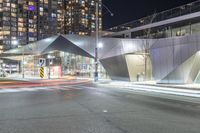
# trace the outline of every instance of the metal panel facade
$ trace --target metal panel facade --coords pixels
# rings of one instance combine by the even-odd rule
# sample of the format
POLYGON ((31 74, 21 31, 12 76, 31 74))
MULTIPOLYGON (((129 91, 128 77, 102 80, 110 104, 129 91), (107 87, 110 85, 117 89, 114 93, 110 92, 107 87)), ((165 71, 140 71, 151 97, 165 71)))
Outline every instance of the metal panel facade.
MULTIPOLYGON (((137 54, 146 55, 145 50, 148 49, 150 53, 150 55, 147 54, 151 60, 150 64, 152 64, 153 79, 159 82, 164 82, 167 78, 167 82, 170 83, 174 82, 183 83, 194 82, 196 73, 199 71, 199 67, 195 67, 194 71, 189 70, 194 67, 191 67, 187 64, 188 60, 200 50, 200 35, 194 35, 190 36, 176 37, 171 38, 157 39, 130 39, 108 38, 103 38, 99 39, 99 43, 102 43, 102 47, 98 48, 100 61, 111 78, 115 80, 123 80, 130 81, 129 73, 135 68, 130 67, 129 70, 127 64, 134 64, 134 59, 129 58, 127 63, 125 56, 129 54, 137 54), (184 69, 191 73, 189 74, 181 75, 184 71, 184 69), (186 77, 190 75, 191 77, 186 77), (173 74, 174 76, 170 75, 173 74)), ((59 35, 54 37, 48 38, 28 45, 23 48, 14 49, 9 51, 5 52, 5 54, 22 54, 23 52, 32 54, 45 53, 55 50, 66 51, 77 54, 85 56, 94 57, 95 41, 95 37, 86 37, 74 35, 59 35)), ((192 58, 190 62, 194 62, 192 58)))

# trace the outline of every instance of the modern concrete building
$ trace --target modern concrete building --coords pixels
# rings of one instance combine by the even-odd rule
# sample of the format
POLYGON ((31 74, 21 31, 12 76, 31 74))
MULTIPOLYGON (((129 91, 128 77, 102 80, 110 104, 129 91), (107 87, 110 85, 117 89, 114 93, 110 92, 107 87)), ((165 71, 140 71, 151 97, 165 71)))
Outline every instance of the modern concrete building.
MULTIPOLYGON (((197 1, 159 13, 155 13, 151 16, 145 17, 135 21, 120 25, 109 29, 107 34, 104 34, 105 37, 123 38, 138 39, 147 39, 144 46, 146 50, 143 51, 146 56, 143 63, 145 70, 143 71, 144 75, 147 75, 148 63, 149 61, 151 63, 152 71, 152 78, 157 81, 161 83, 188 83, 199 82, 199 66, 198 61, 199 55, 199 51, 200 19, 200 0, 197 1)), ((132 66, 131 70, 135 70, 132 66)))
POLYGON ((158 13, 154 13, 153 15, 142 18, 141 19, 130 22, 108 29, 109 32, 103 36, 125 38, 164 38, 182 36, 200 33, 200 23, 199 19, 200 13, 200 0, 197 0, 197 1, 178 7, 165 11, 158 13))
MULTIPOLYGON (((111 29, 113 32, 106 35, 102 38, 99 38, 98 51, 100 66, 98 70, 102 78, 108 77, 113 80, 134 81, 146 81, 153 80, 159 83, 173 83, 177 84, 200 83, 200 31, 200 1, 195 2, 164 12, 153 15, 147 19, 141 19, 128 26, 126 24, 123 26, 119 26, 121 30, 116 30, 114 33, 113 29, 119 29, 115 28, 111 29), (160 14, 170 14, 169 16, 165 15, 161 18, 160 14)), ((1 56, 18 60, 22 60, 24 62, 23 58, 25 54, 26 63, 21 63, 21 66, 25 66, 26 72, 30 72, 31 75, 37 75, 39 67, 37 66, 39 57, 47 59, 46 69, 54 66, 55 72, 62 73, 59 75, 72 74, 90 77, 94 77, 94 65, 95 47, 96 41, 94 37, 74 35, 63 35, 54 36, 40 41, 37 41, 26 46, 4 52, 1 56), (48 62, 48 56, 54 57, 54 64, 51 66, 48 62)))
POLYGON ((23 45, 36 41, 55 35, 58 33, 65 34, 90 35, 95 31, 96 27, 95 23, 96 19, 96 2, 100 3, 99 4, 99 29, 101 30, 102 25, 101 12, 102 4, 101 6, 102 0, 0 0, 0 54, 4 51, 17 47, 16 43, 23 45))
MULTIPOLYGON (((200 67, 199 61, 200 56, 199 52, 200 48, 200 35, 187 35, 189 36, 157 39, 140 39, 106 38, 101 38, 98 42, 102 44, 99 48, 99 60, 101 64, 99 68, 100 78, 104 78, 109 77, 113 80, 134 81, 154 80, 158 83, 200 83, 199 77, 200 67), (146 42, 149 42, 149 55, 146 54, 146 42), (147 58, 146 66, 145 63, 145 59, 147 58)), ((25 62, 24 67, 26 75, 38 75, 39 68, 38 63, 39 58, 43 58, 47 59, 46 70, 47 72, 49 67, 54 68, 54 71, 57 72, 56 76, 71 75, 69 74, 86 77, 93 77, 94 71, 94 60, 95 38, 91 37, 72 35, 59 35, 32 43, 26 46, 4 52, 2 56, 25 62), (54 64, 50 65, 48 61, 48 56, 54 56, 53 60, 54 64)))

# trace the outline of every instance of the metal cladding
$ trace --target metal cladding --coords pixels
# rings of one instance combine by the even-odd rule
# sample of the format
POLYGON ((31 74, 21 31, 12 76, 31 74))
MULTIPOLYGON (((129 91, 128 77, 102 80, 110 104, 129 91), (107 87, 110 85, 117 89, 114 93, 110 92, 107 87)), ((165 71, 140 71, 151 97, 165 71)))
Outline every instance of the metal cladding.
MULTIPOLYGON (((200 58, 199 49, 200 51, 200 35, 191 35, 189 36, 175 37, 171 38, 155 39, 130 39, 108 38, 103 38, 99 39, 99 43, 101 43, 103 47, 98 48, 99 54, 99 60, 109 75, 111 79, 115 80, 134 81, 138 80, 138 74, 145 76, 144 75, 144 62, 145 56, 148 56, 149 62, 148 70, 150 74, 148 79, 151 80, 151 79, 155 80, 159 83, 190 83, 199 82, 200 78, 199 74, 200 66, 199 60, 200 58), (145 55, 145 51, 149 51, 149 55, 145 55)), ((72 35, 60 35, 45 39, 44 39, 20 48, 7 51, 2 55, 15 55, 24 53, 29 54, 42 54, 57 50, 62 51, 70 52, 76 54, 89 57, 94 57, 95 44, 95 38, 93 37, 82 36, 72 35)))
POLYGON ((191 74, 193 70, 191 63, 195 63, 196 58, 190 59, 191 61, 188 59, 193 57, 191 56, 195 56, 200 49, 200 40, 199 35, 191 35, 193 36, 176 37, 172 38, 160 39, 151 47, 151 58, 154 72, 153 73, 153 77, 161 83, 192 83, 196 77, 199 72, 199 67, 197 70, 195 67, 196 71, 196 76, 193 74, 191 74), (189 79, 193 79, 193 80, 189 80, 189 79))

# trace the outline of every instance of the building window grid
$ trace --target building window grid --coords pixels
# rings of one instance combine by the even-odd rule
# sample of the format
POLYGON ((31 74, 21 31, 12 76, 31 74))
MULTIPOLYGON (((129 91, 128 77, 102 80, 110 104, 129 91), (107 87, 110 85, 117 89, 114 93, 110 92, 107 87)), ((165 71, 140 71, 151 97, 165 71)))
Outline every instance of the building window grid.
POLYGON ((22 45, 57 34, 57 33, 68 34, 91 35, 95 28, 94 25, 95 20, 92 20, 91 14, 95 15, 95 5, 93 0, 84 0, 76 1, 72 0, 66 1, 59 0, 57 1, 52 0, 50 4, 48 0, 42 0, 38 1, 30 0, 18 1, 19 3, 16 1, 7 1, 3 0, 5 1, 0 2, 0 7, 4 7, 0 11, 0 12, 4 12, 2 18, 0 20, 4 20, 0 25, 1 32, 0 33, 0 39, 1 45, 6 45, 5 50, 12 48, 12 44, 11 43, 13 38, 16 38, 22 45))

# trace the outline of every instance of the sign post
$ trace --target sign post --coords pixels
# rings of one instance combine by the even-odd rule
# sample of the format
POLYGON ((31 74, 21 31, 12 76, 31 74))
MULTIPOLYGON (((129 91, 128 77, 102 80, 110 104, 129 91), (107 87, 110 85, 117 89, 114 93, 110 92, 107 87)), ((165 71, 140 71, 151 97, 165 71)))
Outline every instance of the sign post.
POLYGON ((43 78, 44 78, 44 67, 41 67, 40 70, 40 77, 43 78))
POLYGON ((45 58, 41 58, 39 59, 40 73, 40 77, 43 78, 44 78, 44 68, 46 64, 46 59, 45 58))

